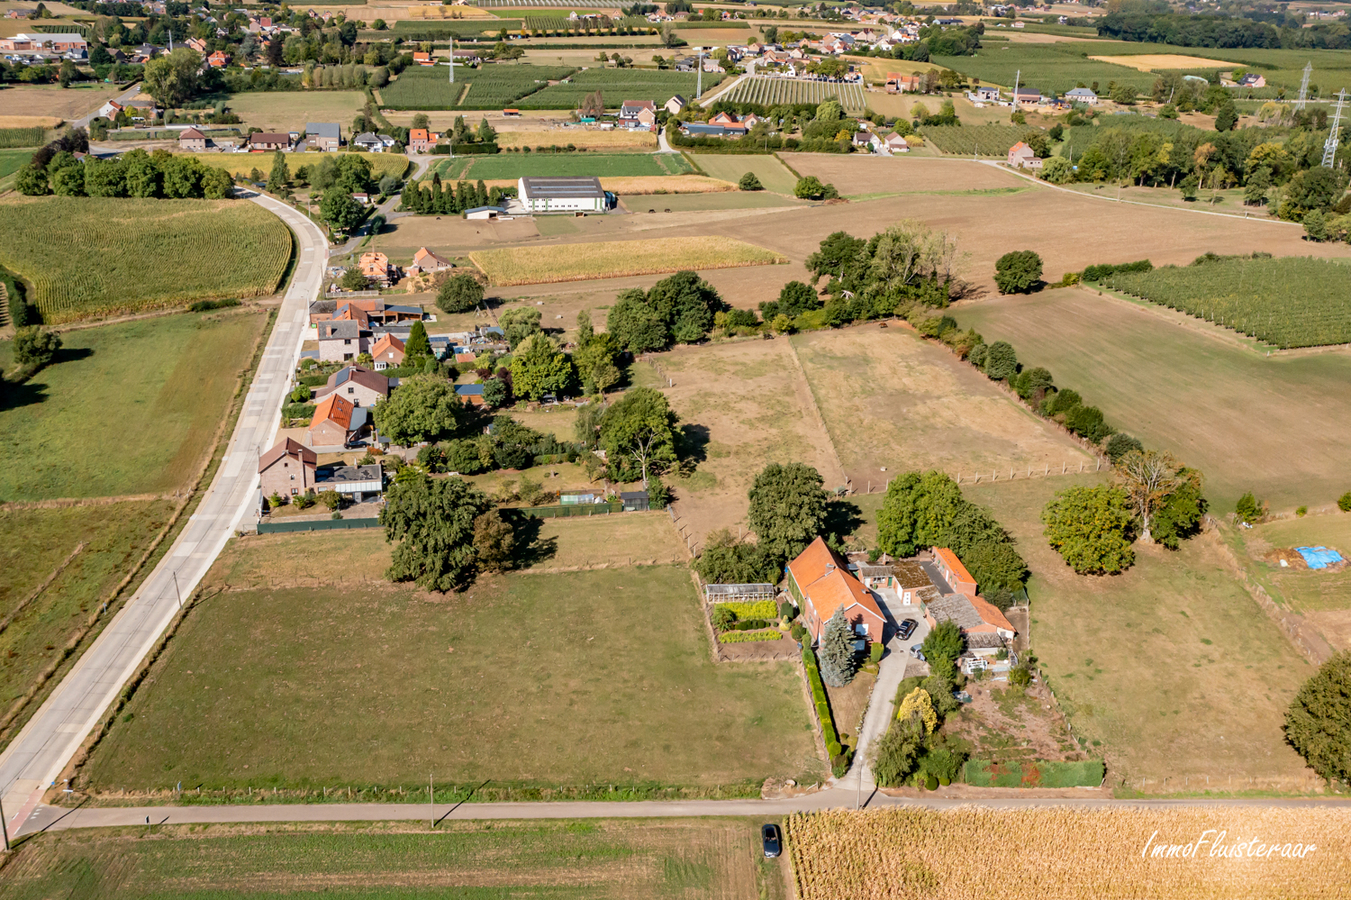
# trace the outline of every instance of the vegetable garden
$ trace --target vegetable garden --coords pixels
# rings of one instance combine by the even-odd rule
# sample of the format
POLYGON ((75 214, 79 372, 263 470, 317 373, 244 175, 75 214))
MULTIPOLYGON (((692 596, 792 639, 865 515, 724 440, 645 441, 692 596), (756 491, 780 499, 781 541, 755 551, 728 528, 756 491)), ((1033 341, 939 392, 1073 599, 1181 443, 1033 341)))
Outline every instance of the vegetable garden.
POLYGON ((1104 282, 1105 286, 1228 327, 1281 349, 1351 343, 1351 266, 1328 260, 1302 257, 1202 259, 1187 267, 1163 267, 1150 272, 1113 274, 1104 282))
POLYGON ((733 103, 751 103, 771 107, 783 105, 809 104, 815 105, 832 98, 837 99, 850 115, 861 114, 867 106, 864 88, 861 84, 782 78, 767 76, 750 76, 742 80, 724 99, 733 103))
POLYGON ((225 201, 44 197, 4 203, 0 210, 0 264, 25 278, 34 287, 30 297, 48 324, 68 322, 91 315, 180 305, 211 298, 264 296, 277 291, 292 254, 291 231, 273 214, 248 202, 225 201))
POLYGON ((962 156, 976 155, 991 157, 1006 157, 1009 148, 1018 142, 1026 139, 1029 133, 1038 131, 1024 126, 986 124, 974 126, 924 126, 920 130, 925 140, 944 153, 962 156))
POLYGON ((501 109, 548 85, 549 81, 565 78, 575 70, 570 67, 522 65, 496 65, 485 69, 457 68, 455 84, 449 83, 449 70, 445 67, 408 69, 381 91, 382 106, 394 110, 481 109, 501 109))

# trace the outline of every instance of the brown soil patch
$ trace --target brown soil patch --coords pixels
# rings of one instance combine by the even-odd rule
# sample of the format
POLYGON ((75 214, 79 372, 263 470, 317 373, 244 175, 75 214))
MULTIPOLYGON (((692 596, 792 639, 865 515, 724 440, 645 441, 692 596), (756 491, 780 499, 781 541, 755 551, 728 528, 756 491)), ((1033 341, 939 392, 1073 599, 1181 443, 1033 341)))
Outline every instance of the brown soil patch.
POLYGON ((1092 56, 1088 58, 1095 60, 1148 72, 1158 69, 1214 69, 1226 67, 1232 68, 1238 64, 1220 60, 1180 54, 1145 54, 1121 56, 1092 56))
POLYGON ((945 721, 943 730, 971 741, 975 745, 974 756, 996 758, 1002 761, 1021 759, 1063 760, 1081 760, 1087 758, 1075 745, 1059 712, 1043 684, 1030 685, 1025 691, 1011 686, 1004 682, 969 681, 965 689, 973 699, 945 721))
POLYGON ((968 165, 966 160, 955 160, 825 154, 784 154, 783 158, 802 176, 815 175, 824 182, 831 183, 843 194, 874 194, 887 192, 910 193, 943 190, 978 190, 1025 187, 1029 183, 1005 169, 977 164, 968 165), (952 163, 962 163, 955 168, 952 163))
POLYGON ((1263 559, 1271 565, 1294 570, 1308 570, 1308 566, 1303 556, 1293 549, 1287 548, 1276 548, 1264 555, 1263 559), (1282 561, 1285 565, 1281 566, 1282 561))
POLYGON ((785 660, 796 659, 799 654, 797 642, 785 637, 774 641, 766 641, 719 644, 717 646, 719 660, 726 662, 740 662, 785 660))

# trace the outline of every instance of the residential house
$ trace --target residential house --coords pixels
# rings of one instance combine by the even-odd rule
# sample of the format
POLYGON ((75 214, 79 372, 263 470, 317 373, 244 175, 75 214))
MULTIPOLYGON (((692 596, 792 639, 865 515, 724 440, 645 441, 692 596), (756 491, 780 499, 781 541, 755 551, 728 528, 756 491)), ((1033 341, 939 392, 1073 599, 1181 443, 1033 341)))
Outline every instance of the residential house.
POLYGON ((410 129, 408 148, 410 152, 419 153, 431 152, 440 139, 440 135, 427 129, 410 129))
POLYGON ((224 52, 219 50, 210 54, 207 58, 208 65, 213 68, 222 68, 227 66, 230 61, 230 56, 224 52))
POLYGON ((146 100, 129 100, 124 105, 125 111, 133 122, 153 121, 161 116, 161 110, 154 101, 146 100))
POLYGON ((686 136, 723 137, 740 137, 744 135, 744 130, 733 130, 720 125, 715 125, 707 123, 686 123, 681 125, 680 132, 686 136))
POLYGON ((991 657, 996 655, 1000 649, 1007 649, 1007 643, 1015 637, 1016 632, 1006 616, 997 608, 981 597, 958 593, 943 595, 937 599, 926 602, 924 616, 927 623, 931 629, 944 622, 951 621, 959 627, 966 639, 967 652, 979 657, 991 657))
POLYGON ((427 273, 447 270, 454 267, 451 262, 422 246, 414 255, 411 266, 407 270, 409 274, 427 273))
POLYGON ((788 565, 789 590, 802 612, 803 620, 815 644, 820 641, 826 622, 841 608, 856 634, 872 642, 882 642, 884 635, 885 617, 872 593, 849 571, 847 563, 832 551, 822 538, 818 537, 796 558, 788 565))
POLYGON ((851 142, 854 147, 864 148, 868 148, 870 152, 881 146, 881 139, 876 135, 867 131, 854 132, 851 142))
POLYGON ((383 152, 384 145, 379 136, 374 133, 368 132, 364 132, 351 139, 350 143, 354 147, 370 152, 383 152))
POLYGON ((349 495, 353 501, 359 503, 365 500, 367 494, 378 495, 383 491, 383 468, 379 462, 364 466, 344 466, 336 465, 321 467, 317 472, 316 489, 320 492, 331 490, 343 495, 349 495))
POLYGON ((88 49, 88 43, 82 35, 75 33, 47 33, 29 34, 21 33, 10 37, 0 39, 0 51, 37 51, 60 54, 75 53, 82 56, 88 49))
POLYGON ((204 152, 207 148, 208 140, 204 133, 195 128, 190 127, 180 132, 178 142, 180 151, 189 152, 204 152))
POLYGON ((415 51, 413 55, 413 60, 416 65, 423 66, 431 66, 435 65, 435 60, 430 52, 415 51))
POLYGON ((387 255, 378 251, 367 251, 359 258, 358 267, 363 275, 382 284, 388 284, 393 278, 394 272, 389 262, 387 255))
POLYGON ((923 89, 922 76, 893 73, 888 73, 884 87, 886 91, 892 93, 921 92, 923 89))
POLYGON ((1019 87, 1014 91, 1012 95, 1015 106, 1026 104, 1030 104, 1035 105, 1041 103, 1042 97, 1040 90, 1024 87, 1019 87))
POLYGON ((473 384, 469 385, 457 385, 454 390, 463 404, 470 406, 482 406, 486 404, 484 396, 484 386, 481 384, 473 384))
POLYGON ((312 149, 329 152, 339 151, 341 144, 341 126, 335 123, 306 123, 306 137, 307 145, 312 149))
POLYGON ((352 361, 360 354, 367 351, 369 344, 368 338, 362 336, 360 325, 354 320, 330 320, 317 323, 319 355, 320 362, 352 361))
POLYGON ((373 359, 373 366, 376 371, 382 371, 388 368, 397 368, 403 365, 405 357, 405 343, 387 332, 371 347, 370 353, 373 359))
POLYGON ((1246 74, 1239 80, 1238 85, 1242 87, 1257 88, 1264 88, 1267 83, 1263 75, 1251 72, 1246 74))
POLYGON ((1081 87, 1077 87, 1064 93, 1064 98, 1072 103, 1079 102, 1092 106, 1099 104, 1099 99, 1095 92, 1088 88, 1081 87))
POLYGON ((371 195, 367 192, 351 192, 351 197, 361 205, 366 206, 370 205, 372 201, 371 195))
POLYGON ((247 136, 245 144, 250 152, 268 152, 277 150, 288 151, 292 150, 292 139, 288 133, 277 133, 255 132, 247 136))
MULTIPOLYGON (((349 402, 354 407, 370 407, 387 398, 390 390, 389 379, 385 376, 356 365, 345 367, 330 375, 325 386, 316 389, 313 395, 314 401, 321 401, 331 396, 336 395, 349 402)), ((386 335, 380 341, 390 340, 390 336, 386 335)), ((402 347, 400 347, 400 358, 402 358, 402 347)))
POLYGON ((1034 151, 1024 142, 1020 141, 1010 148, 1007 155, 1007 163, 1011 168, 1041 169, 1044 161, 1036 157, 1034 151))
POLYGON ((268 497, 276 495, 287 497, 306 494, 315 486, 317 455, 314 450, 288 437, 283 440, 259 457, 259 471, 262 494, 268 497))
POLYGON ((336 320, 347 320, 355 322, 363 329, 409 322, 420 321, 423 315, 422 307, 387 304, 383 300, 362 298, 314 300, 309 309, 310 323, 316 325, 322 322, 336 320))
POLYGON ((978 85, 971 91, 973 100, 980 102, 997 102, 1000 98, 1000 92, 997 87, 990 85, 978 85))
POLYGON ((354 405, 340 396, 331 395, 318 404, 307 431, 306 440, 310 447, 345 447, 354 433, 353 422, 354 405))
POLYGON ((909 152, 909 144, 905 137, 896 132, 891 132, 883 139, 883 146, 890 154, 909 152))
POLYGON ((625 127, 634 128, 651 128, 656 122, 656 106, 654 102, 646 100, 641 101, 625 100, 618 113, 618 124, 625 127))
POLYGON ((206 53, 207 45, 206 41, 200 38, 194 37, 190 37, 185 43, 188 47, 202 54, 206 53))
POLYGON ((673 96, 664 104, 663 108, 671 115, 677 115, 688 105, 686 100, 679 94, 673 96))

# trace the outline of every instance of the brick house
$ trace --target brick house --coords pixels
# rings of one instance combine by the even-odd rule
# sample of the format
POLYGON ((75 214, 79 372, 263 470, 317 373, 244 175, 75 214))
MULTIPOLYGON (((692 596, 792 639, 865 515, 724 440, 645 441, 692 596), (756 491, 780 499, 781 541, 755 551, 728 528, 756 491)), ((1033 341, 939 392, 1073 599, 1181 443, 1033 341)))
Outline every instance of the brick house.
MULTIPOLYGON (((332 374, 325 385, 314 392, 314 400, 319 401, 336 395, 349 402, 355 407, 372 407, 382 400, 387 398, 389 393, 389 378, 359 366, 354 365, 345 367, 332 374)), ((381 340, 387 340, 388 336, 381 340)))
POLYGON ((319 352, 320 362, 337 362, 353 360, 361 353, 368 349, 368 338, 362 336, 359 323, 349 320, 329 320, 317 324, 319 352))
POLYGON ((993 657, 1016 635, 1016 631, 1003 612, 980 596, 977 583, 951 549, 934 547, 932 551, 934 567, 952 589, 952 593, 945 593, 935 599, 926 597, 924 614, 930 629, 945 621, 954 622, 966 636, 968 652, 983 657, 993 657))
POLYGON ((408 269, 409 274, 443 271, 454 267, 451 262, 424 247, 414 253, 412 264, 408 269))
POLYGON ((1041 169, 1043 161, 1035 156, 1034 151, 1024 142, 1020 141, 1009 149, 1007 156, 1007 163, 1011 168, 1041 169))
POLYGON ((341 143, 341 126, 335 123, 306 123, 306 137, 307 145, 312 149, 331 152, 339 150, 341 143))
POLYGON ((440 135, 427 129, 411 129, 409 133, 408 151, 416 153, 426 153, 431 151, 439 141, 440 135))
POLYGON ((621 106, 618 116, 618 125, 633 128, 649 128, 656 123, 656 106, 654 102, 647 100, 641 101, 625 100, 621 106))
POLYGON ((291 136, 287 133, 277 133, 255 132, 246 137, 246 145, 251 152, 268 152, 277 150, 288 151, 292 148, 291 136))
POLYGON ((802 617, 814 643, 819 642, 825 625, 837 609, 842 608, 855 633, 871 642, 881 642, 884 635, 885 617, 872 593, 848 570, 847 564, 831 550, 822 538, 818 537, 796 558, 788 565, 788 588, 802 612, 802 617))
POLYGON ((318 404, 307 432, 306 441, 312 447, 340 447, 345 445, 353 431, 352 425, 354 405, 340 396, 331 395, 318 404))
POLYGON ((229 64, 230 58, 228 54, 218 50, 208 56, 207 61, 210 67, 215 68, 223 68, 229 64))
POLYGON ((178 141, 180 151, 189 152, 204 152, 207 147, 208 140, 204 133, 195 128, 190 127, 181 132, 178 141))
POLYGON ((384 334, 370 350, 375 370, 379 371, 389 368, 397 368, 403 364, 405 357, 405 346, 402 341, 390 334, 384 334))
POLYGON ((368 278, 387 285, 391 279, 391 270, 389 260, 386 254, 378 251, 366 251, 359 259, 358 267, 362 274, 368 278))
POLYGON ((959 559, 950 549, 934 547, 932 551, 936 568, 954 592, 964 594, 971 597, 977 596, 977 583, 959 559))
POLYGON ((308 493, 315 486, 316 476, 317 455, 314 450, 301 444, 290 438, 286 438, 259 457, 259 474, 263 496, 279 495, 285 497, 308 493))

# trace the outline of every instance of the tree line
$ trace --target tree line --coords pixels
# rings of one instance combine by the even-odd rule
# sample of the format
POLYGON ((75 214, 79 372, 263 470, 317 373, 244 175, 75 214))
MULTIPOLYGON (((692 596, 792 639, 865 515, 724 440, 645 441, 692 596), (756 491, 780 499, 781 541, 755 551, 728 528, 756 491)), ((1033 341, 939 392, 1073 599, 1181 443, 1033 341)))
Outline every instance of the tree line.
POLYGON ((32 162, 18 173, 15 186, 23 195, 34 196, 53 194, 74 197, 122 197, 178 199, 224 199, 230 196, 234 181, 226 169, 208 166, 192 157, 171 154, 164 150, 155 150, 152 154, 138 148, 111 159, 100 159, 90 155, 81 160, 68 151, 62 150, 47 154, 43 148, 35 154, 32 162))

